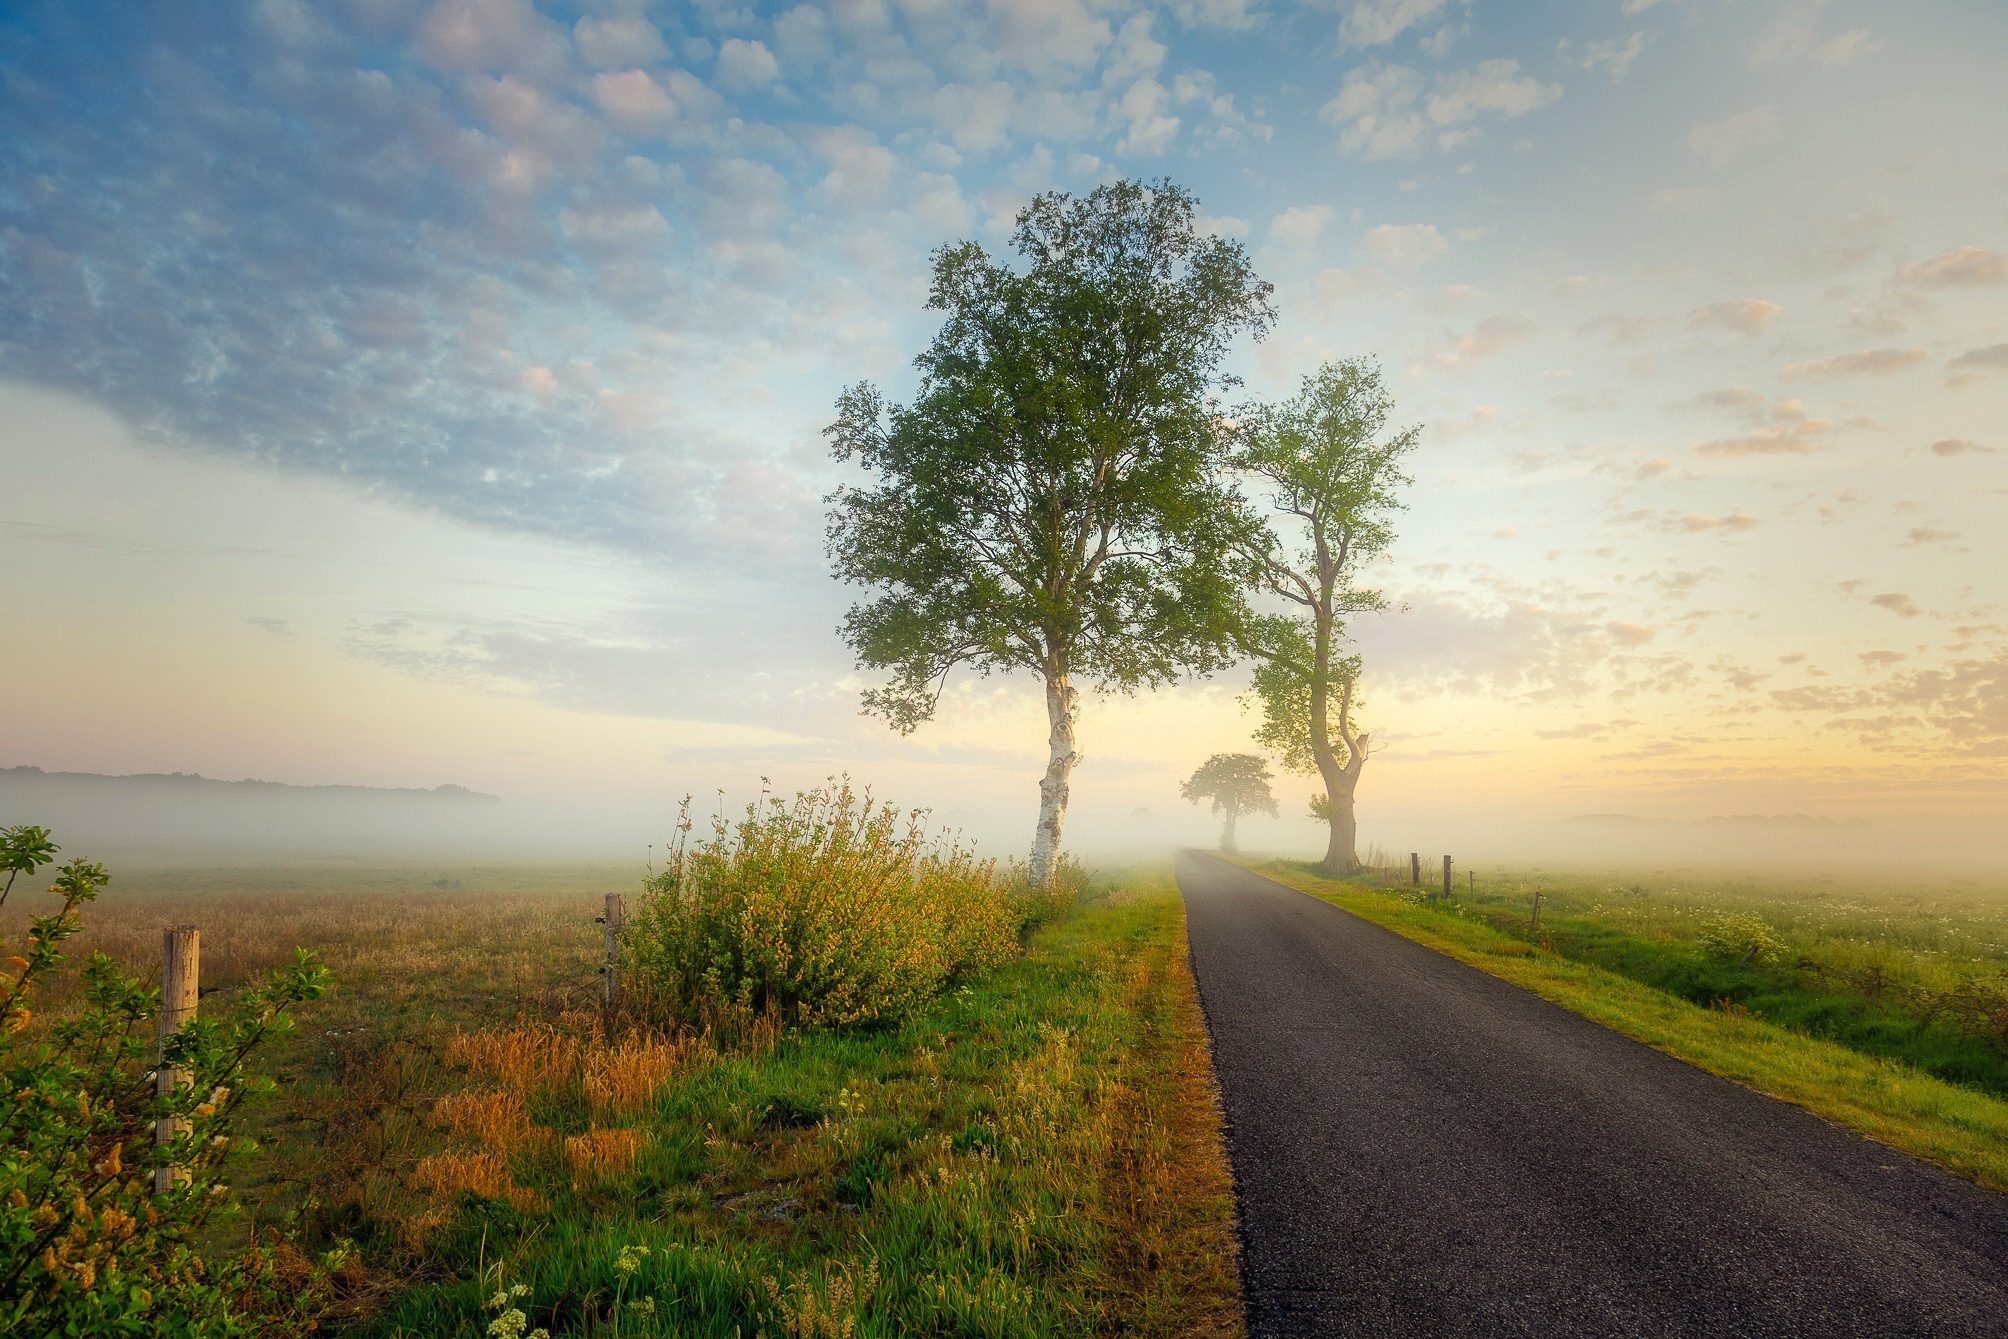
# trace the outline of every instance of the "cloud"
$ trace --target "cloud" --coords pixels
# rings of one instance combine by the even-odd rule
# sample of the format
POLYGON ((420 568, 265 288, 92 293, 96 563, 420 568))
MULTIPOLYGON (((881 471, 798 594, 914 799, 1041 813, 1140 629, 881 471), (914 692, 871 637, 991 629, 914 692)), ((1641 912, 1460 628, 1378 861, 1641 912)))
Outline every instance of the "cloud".
POLYGON ((1407 30, 1430 19, 1443 9, 1445 0, 1357 0, 1341 20, 1338 39, 1345 45, 1360 48, 1389 44, 1407 30))
POLYGON ((1734 509, 1728 516, 1718 517, 1701 514, 1688 514, 1679 518, 1679 528, 1683 531, 1693 533, 1721 530, 1731 533, 1741 533, 1760 526, 1761 520, 1734 509))
POLYGON ((1470 333, 1448 335, 1408 368, 1410 377, 1419 376, 1431 368, 1456 372, 1500 354, 1531 337, 1539 329, 1535 322, 1525 317, 1511 314, 1498 314, 1482 319, 1470 333))
POLYGON ((1093 66, 1114 37, 1108 22, 1094 14, 1091 7, 1076 0, 987 0, 997 51, 1013 63, 1037 76, 1076 74, 1093 66))
POLYGON ((1879 349, 1790 364, 1780 371, 1781 379, 1823 381, 1858 375, 1889 375, 1917 365, 1930 357, 1925 350, 1879 349))
POLYGON ((1930 527, 1917 527, 1909 530, 1903 542, 1905 546, 1918 546, 1949 541, 1960 538, 1959 533, 1930 527))
POLYGON ((1189 30, 1218 29, 1228 31, 1245 31, 1260 25, 1263 15, 1250 7, 1250 0, 1171 0, 1168 8, 1180 25, 1189 30))
POLYGON ((772 84, 779 76, 779 65, 775 56, 761 41, 732 38, 721 44, 717 59, 717 73, 720 84, 731 91, 747 92, 772 84))
POLYGON ((1996 650, 1991 654, 1898 673, 1878 684, 1817 686, 1772 692, 1773 703, 1782 709, 1831 713, 1828 729, 1853 733, 1864 741, 1885 745, 1900 741, 1940 741, 1974 756, 1999 757, 2008 754, 2008 651, 1996 650))
POLYGON ((1897 276, 1898 282, 1913 286, 1939 288, 1970 288, 2008 283, 2008 255, 1976 247, 1967 247, 1901 268, 1897 276))
POLYGON ((1584 46, 1582 55, 1576 63, 1583 69, 1606 68, 1613 84, 1620 83, 1631 67, 1658 35, 1656 31, 1648 30, 1635 33, 1621 43, 1614 39, 1593 40, 1584 46))
POLYGON ((1868 602, 1874 606, 1885 609, 1905 619, 1915 618, 1922 612, 1909 595, 1895 592, 1887 592, 1873 596, 1868 602))
POLYGON ((1330 206, 1293 206, 1273 218, 1270 225, 1271 234, 1280 244, 1299 250, 1308 250, 1315 244, 1335 214, 1330 206))
POLYGON ((1448 244, 1434 224, 1417 224, 1395 225, 1383 224, 1370 229, 1361 237, 1360 250, 1376 261, 1396 270, 1413 270, 1448 253, 1448 244))
POLYGON ((1475 69, 1437 73, 1426 97, 1422 75, 1402 65, 1362 66, 1349 71, 1338 94, 1321 107, 1321 120, 1340 127, 1341 152, 1370 160, 1416 156, 1432 145, 1444 152, 1473 143, 1483 117, 1513 119, 1543 107, 1561 96, 1561 85, 1521 75, 1517 61, 1501 59, 1481 62, 1475 69))
POLYGON ((1576 596, 1558 592, 1543 596, 1504 586, 1490 597, 1459 592, 1426 590, 1398 592, 1399 614, 1371 615, 1356 620, 1350 629, 1376 679, 1409 696, 1437 694, 1486 695, 1530 703, 1574 699, 1600 692, 1617 699, 1638 691, 1663 690, 1691 680, 1689 669, 1675 658, 1638 654, 1654 632, 1644 625, 1612 620, 1576 596))
POLYGON ((667 60, 668 52, 659 31, 645 19, 638 17, 619 17, 599 18, 588 16, 580 19, 573 28, 574 41, 580 56, 591 69, 602 70, 639 67, 667 60))
POLYGON ((1125 92, 1118 105, 1118 112, 1128 124, 1127 131, 1117 146, 1118 152, 1145 157, 1161 155, 1170 148, 1180 129, 1181 118, 1169 114, 1170 100, 1165 88, 1153 78, 1138 79, 1125 92))
POLYGON ((1817 30, 1816 20, 1825 6, 1824 0, 1787 11, 1765 30, 1752 52, 1751 59, 1756 64, 1788 62, 1806 59, 1827 67, 1844 66, 1883 49, 1885 44, 1865 30, 1853 29, 1831 36, 1821 36, 1817 30))
POLYGON ((1824 434, 1833 426, 1829 420, 1812 417, 1801 400, 1794 398, 1771 399, 1749 388, 1735 387, 1706 393, 1696 399, 1699 406, 1729 412, 1753 430, 1745 435, 1696 443, 1695 450, 1701 455, 1725 457, 1759 454, 1801 454, 1815 452, 1825 448, 1824 434))
POLYGON ((1743 298, 1704 306, 1689 312, 1689 324, 1697 328, 1716 328, 1750 334, 1760 333, 1783 315, 1783 308, 1765 299, 1743 298))
POLYGON ((1951 457, 1956 455, 1974 453, 1991 453, 1997 449, 1964 439, 1942 439, 1931 444, 1929 450, 1934 454, 1941 457, 1951 457))
POLYGON ((1605 632, 1613 644, 1626 647, 1643 645, 1653 640, 1657 635, 1657 630, 1651 627, 1639 624, 1613 621, 1605 624, 1605 632))
POLYGON ((1985 374, 2008 371, 2008 342, 1969 350, 1951 359, 1946 365, 1949 387, 1961 388, 1978 380, 1985 374))
POLYGON ((1731 116, 1721 121, 1696 125, 1685 138, 1689 148, 1712 166, 1721 167, 1743 152, 1776 138, 1780 130, 1781 116, 1777 106, 1767 105, 1731 116))

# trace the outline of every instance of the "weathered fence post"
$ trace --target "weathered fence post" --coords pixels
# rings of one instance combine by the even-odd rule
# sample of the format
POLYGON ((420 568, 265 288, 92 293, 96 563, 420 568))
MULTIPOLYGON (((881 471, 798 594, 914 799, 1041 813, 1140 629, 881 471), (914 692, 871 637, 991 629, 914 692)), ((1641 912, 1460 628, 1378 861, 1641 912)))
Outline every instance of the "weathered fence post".
POLYGON ((1538 937, 1540 912, 1544 896, 1543 890, 1537 888, 1534 893, 1530 929, 1532 937, 1538 937))
POLYGON ((618 972, 619 935, 624 927, 624 898, 622 894, 610 893, 605 895, 605 914, 600 919, 604 929, 603 997, 605 1006, 610 1013, 619 1003, 620 986, 618 972))
MULTIPOLYGON (((196 925, 166 926, 163 937, 160 1007, 157 1015, 160 1050, 156 1072, 156 1094, 165 1097, 193 1077, 179 1067, 165 1064, 168 1039, 196 1016, 199 990, 199 935, 196 925)), ((189 1180, 191 1175, 184 1169, 168 1163, 155 1169, 154 1194, 162 1194, 189 1180)), ((190 1129, 189 1121, 176 1117, 161 1117, 156 1121, 155 1145, 168 1145, 190 1129)))
POLYGON ((1411 851, 1411 874, 1412 884, 1420 886, 1421 882, 1420 871, 1420 860, 1419 853, 1411 851))
POLYGON ((1447 901, 1451 899, 1453 890, 1452 883, 1452 858, 1447 854, 1442 857, 1443 883, 1443 900, 1447 901))

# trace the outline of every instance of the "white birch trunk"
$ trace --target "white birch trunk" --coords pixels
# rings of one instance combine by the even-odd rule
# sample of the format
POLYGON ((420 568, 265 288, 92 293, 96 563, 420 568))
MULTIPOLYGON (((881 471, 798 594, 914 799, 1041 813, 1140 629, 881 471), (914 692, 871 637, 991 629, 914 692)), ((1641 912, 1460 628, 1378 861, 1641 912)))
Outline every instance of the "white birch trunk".
POLYGON ((1077 693, 1064 673, 1049 673, 1046 679, 1046 694, 1049 717, 1049 763, 1040 784, 1040 812, 1033 850, 1030 873, 1034 886, 1044 888, 1051 882, 1060 856, 1062 832, 1069 798, 1071 773, 1078 759, 1075 749, 1075 726, 1077 715, 1077 693))

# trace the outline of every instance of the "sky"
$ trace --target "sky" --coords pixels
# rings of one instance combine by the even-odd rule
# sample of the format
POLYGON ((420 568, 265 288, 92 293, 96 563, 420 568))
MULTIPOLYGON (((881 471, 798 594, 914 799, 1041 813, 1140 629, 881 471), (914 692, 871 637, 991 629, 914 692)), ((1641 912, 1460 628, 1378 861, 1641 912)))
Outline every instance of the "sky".
MULTIPOLYGON (((614 846, 655 840, 678 796, 795 788, 842 770, 1012 852, 1029 842, 1046 732, 1035 682, 958 678, 935 721, 907 739, 856 713, 862 678, 833 630, 851 599, 823 560, 824 495, 847 478, 821 437, 842 387, 866 379, 903 400, 935 321, 924 308, 930 251, 969 237, 998 252, 1030 195, 1126 177, 1174 179, 1275 285, 1276 328, 1231 356, 1241 396, 1281 398, 1323 360, 1372 354, 1420 441, 1395 551, 1370 574, 1393 603, 1355 626, 1376 753, 1359 792, 1366 842, 1528 829, 1580 814, 1796 814, 1868 822, 1901 842, 1988 841, 2008 822, 2008 10, 1995 3, 1347 0, 1328 5, 1246 0, 849 0, 832 6, 387 0, 0 4, 0 556, 11 653, 0 659, 0 765, 393 786, 465 784, 614 846)), ((1071 830, 1088 846, 1200 831, 1176 786, 1208 753, 1251 749, 1245 669, 1147 696, 1087 699, 1071 830)), ((1284 818, 1245 824, 1244 841, 1312 846, 1308 778, 1283 777, 1284 818)))

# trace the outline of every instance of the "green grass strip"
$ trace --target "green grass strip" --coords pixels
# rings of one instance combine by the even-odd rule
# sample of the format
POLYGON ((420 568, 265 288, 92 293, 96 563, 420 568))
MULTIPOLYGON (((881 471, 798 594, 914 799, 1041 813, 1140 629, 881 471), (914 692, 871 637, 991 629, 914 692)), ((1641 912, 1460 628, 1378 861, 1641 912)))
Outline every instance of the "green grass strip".
POLYGON ((1229 857, 1245 867, 1498 977, 1699 1068, 1799 1106, 1866 1137, 1927 1160, 1987 1187, 2008 1192, 2008 1103, 1932 1077, 1898 1061, 1875 1057, 1753 1017, 1705 1008, 1593 965, 1571 961, 1446 910, 1413 904, 1393 895, 1310 874, 1286 862, 1229 857))

